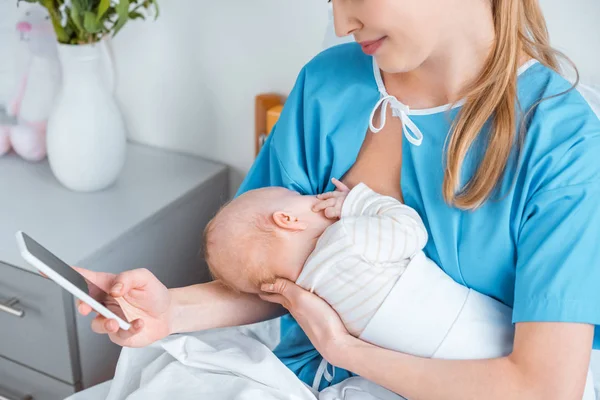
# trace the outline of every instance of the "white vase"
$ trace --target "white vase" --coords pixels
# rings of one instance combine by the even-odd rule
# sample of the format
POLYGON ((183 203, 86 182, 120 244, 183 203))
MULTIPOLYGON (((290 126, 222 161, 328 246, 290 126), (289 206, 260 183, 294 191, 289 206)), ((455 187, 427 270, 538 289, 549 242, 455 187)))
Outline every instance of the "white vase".
POLYGON ((113 184, 117 179, 124 165, 126 149, 126 132, 122 116, 113 95, 112 84, 105 79, 108 72, 103 70, 102 56, 107 54, 104 43, 88 45, 59 45, 59 53, 62 69, 62 86, 55 106, 48 121, 47 138, 49 164, 56 178, 66 187, 75 191, 87 192, 101 190, 113 184))

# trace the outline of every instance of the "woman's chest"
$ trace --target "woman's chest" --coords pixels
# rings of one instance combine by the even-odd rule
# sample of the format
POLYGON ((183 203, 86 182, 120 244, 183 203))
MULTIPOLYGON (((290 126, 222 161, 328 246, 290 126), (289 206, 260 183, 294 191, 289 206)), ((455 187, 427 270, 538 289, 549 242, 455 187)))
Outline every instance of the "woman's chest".
MULTIPOLYGON (((508 305, 512 305, 514 292, 518 229, 514 197, 514 186, 504 192, 496 194, 477 210, 462 210, 448 204, 443 196, 444 170, 444 143, 436 137, 430 140, 426 137, 419 148, 404 142, 401 182, 405 203, 415 209, 422 218, 430 238, 423 251, 456 281, 468 287, 500 300, 508 305)), ((462 182, 466 183, 476 170, 479 164, 475 157, 466 157, 461 172, 462 182)))
MULTIPOLYGON (((337 141, 331 164, 330 176, 324 177, 325 181, 333 177, 343 176, 344 182, 351 187, 360 182, 365 183, 378 193, 395 197, 416 210, 421 216, 429 234, 429 240, 424 252, 439 265, 457 282, 511 305, 513 300, 516 255, 515 234, 511 193, 497 201, 491 201, 477 211, 463 211, 450 206, 443 200, 442 189, 444 177, 444 141, 449 124, 439 120, 435 123, 420 121, 426 134, 421 146, 412 145, 402 135, 401 124, 395 125, 391 123, 395 118, 387 121, 386 128, 377 134, 367 133, 363 143, 353 147, 336 135, 331 138, 337 141)), ((465 162, 464 175, 468 176, 476 166, 468 158, 465 162)))
POLYGON ((396 198, 402 201, 401 184, 402 154, 402 140, 401 125, 394 121, 390 121, 384 129, 376 134, 369 132, 366 133, 364 141, 354 163, 341 179, 350 189, 360 183, 364 183, 378 193, 396 198))

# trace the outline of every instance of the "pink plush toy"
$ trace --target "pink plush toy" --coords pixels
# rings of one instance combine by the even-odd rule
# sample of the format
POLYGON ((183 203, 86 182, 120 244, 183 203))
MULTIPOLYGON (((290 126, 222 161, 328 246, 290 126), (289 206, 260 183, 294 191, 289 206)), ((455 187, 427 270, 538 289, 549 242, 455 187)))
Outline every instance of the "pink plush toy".
POLYGON ((46 157, 46 126, 60 83, 60 66, 57 53, 56 38, 49 18, 46 9, 40 6, 34 6, 29 8, 22 19, 18 22, 17 27, 21 40, 27 47, 27 59, 26 66, 15 95, 8 108, 8 114, 16 118, 17 125, 0 127, 0 157, 12 149, 23 158, 30 161, 39 161, 46 157))

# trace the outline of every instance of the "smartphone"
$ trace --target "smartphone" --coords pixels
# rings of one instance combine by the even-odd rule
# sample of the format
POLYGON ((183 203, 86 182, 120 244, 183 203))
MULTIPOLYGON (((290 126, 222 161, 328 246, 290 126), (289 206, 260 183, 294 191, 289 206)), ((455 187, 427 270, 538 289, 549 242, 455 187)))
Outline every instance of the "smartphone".
POLYGON ((117 321, 121 329, 128 330, 131 326, 128 321, 126 315, 116 300, 103 290, 85 278, 73 268, 61 260, 25 233, 19 231, 16 235, 18 245, 22 256, 25 260, 39 271, 83 302, 89 305, 97 312, 101 315, 109 319, 113 319, 117 321))

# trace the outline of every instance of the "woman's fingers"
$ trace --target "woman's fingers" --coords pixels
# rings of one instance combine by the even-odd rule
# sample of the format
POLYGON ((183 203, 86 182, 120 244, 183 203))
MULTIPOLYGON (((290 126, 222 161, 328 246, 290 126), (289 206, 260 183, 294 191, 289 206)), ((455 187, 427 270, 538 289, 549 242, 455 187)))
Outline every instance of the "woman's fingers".
POLYGON ((89 315, 92 311, 93 310, 91 306, 90 306, 86 303, 82 302, 81 300, 77 300, 77 308, 79 313, 85 316, 89 315))
POLYGON ((282 305, 284 308, 288 308, 289 304, 284 296, 277 294, 270 294, 262 293, 264 294, 259 294, 259 297, 263 300, 268 302, 282 305))
POLYGON ((114 278, 114 283, 110 289, 110 294, 114 297, 120 297, 132 290, 138 288, 143 288, 149 281, 153 274, 148 270, 142 268, 123 272, 114 278))
POLYGON ((273 283, 263 284, 261 287, 262 292, 260 296, 263 300, 280 304, 289 310, 293 305, 297 303, 297 299, 302 295, 307 293, 305 290, 289 280, 280 278, 273 283))
POLYGON ((144 323, 142 319, 137 319, 130 323, 131 326, 129 330, 120 329, 116 332, 115 336, 119 339, 119 342, 124 342, 128 340, 132 337, 140 332, 144 328, 144 323))
POLYGON ((92 331, 98 334, 108 334, 113 342, 122 346, 126 344, 129 339, 142 331, 145 325, 142 319, 138 319, 133 321, 129 330, 120 329, 118 322, 115 320, 107 319, 99 315, 92 321, 91 328, 92 326, 92 331))
POLYGON ((113 319, 108 319, 98 314, 92 321, 91 327, 93 332, 100 334, 112 334, 117 333, 120 329, 119 325, 117 321, 113 319))

